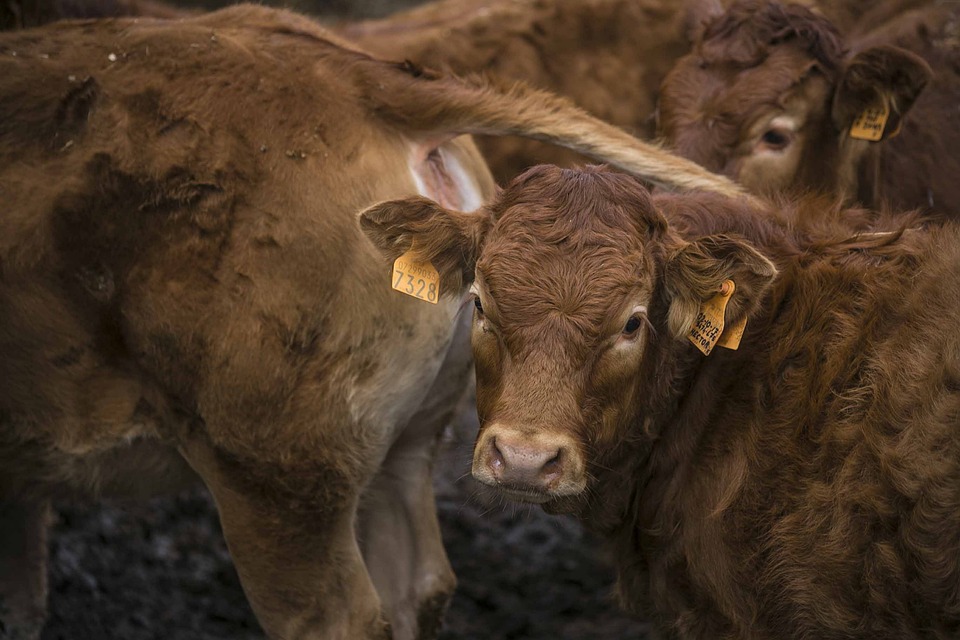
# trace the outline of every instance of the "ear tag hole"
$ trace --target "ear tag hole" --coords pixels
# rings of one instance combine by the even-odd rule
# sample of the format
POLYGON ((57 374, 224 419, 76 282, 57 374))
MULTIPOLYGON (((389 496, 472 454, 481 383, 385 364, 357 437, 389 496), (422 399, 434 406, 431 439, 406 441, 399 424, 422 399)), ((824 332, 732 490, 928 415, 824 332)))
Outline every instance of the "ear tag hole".
POLYGON ((717 345, 734 350, 738 349, 746 323, 745 317, 732 325, 725 332, 725 309, 736 288, 733 280, 725 280, 721 286, 718 294, 704 302, 694 324, 688 336, 689 340, 705 355, 709 355, 717 345))
POLYGON ((413 245, 409 250, 395 260, 393 268, 392 289, 424 301, 434 304, 438 304, 440 293, 440 278, 437 269, 428 261, 419 260, 413 245))

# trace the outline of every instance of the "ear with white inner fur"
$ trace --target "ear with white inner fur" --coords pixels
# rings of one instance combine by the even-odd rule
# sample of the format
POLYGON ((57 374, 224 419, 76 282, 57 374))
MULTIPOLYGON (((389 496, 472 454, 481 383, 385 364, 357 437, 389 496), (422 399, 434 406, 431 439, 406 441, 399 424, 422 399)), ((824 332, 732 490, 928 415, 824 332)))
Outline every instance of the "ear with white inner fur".
POLYGON ((890 137, 899 131, 903 119, 932 76, 931 68, 922 58, 908 51, 892 46, 877 46, 862 51, 848 61, 835 91, 832 110, 833 123, 839 132, 849 129, 856 119, 868 109, 881 108, 885 105, 889 112, 885 125, 879 135, 881 140, 890 137))
POLYGON ((718 294, 725 279, 735 283, 735 290, 727 305, 725 317, 728 325, 747 317, 755 311, 777 273, 777 269, 772 262, 743 240, 728 235, 715 235, 703 237, 682 247, 669 258, 665 270, 665 286, 669 298, 668 327, 673 338, 682 339, 691 331, 704 302, 718 294))
POLYGON ((418 259, 431 262, 440 274, 442 293, 459 293, 473 280, 475 266, 483 241, 493 221, 485 208, 469 213, 450 210, 423 196, 382 202, 369 207, 359 215, 361 230, 391 263, 415 244, 418 259))

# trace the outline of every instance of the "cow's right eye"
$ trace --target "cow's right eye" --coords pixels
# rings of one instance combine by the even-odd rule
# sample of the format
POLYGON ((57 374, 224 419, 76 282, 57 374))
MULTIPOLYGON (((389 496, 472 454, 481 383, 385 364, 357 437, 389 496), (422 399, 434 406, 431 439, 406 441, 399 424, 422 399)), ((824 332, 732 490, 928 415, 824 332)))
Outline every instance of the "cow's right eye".
POLYGON ((474 305, 478 313, 478 314, 483 315, 484 312, 481 301, 480 301, 479 297, 475 297, 474 300, 474 305))
POLYGON ((775 150, 782 150, 791 142, 789 133, 776 129, 770 129, 763 134, 761 140, 768 149, 775 150))

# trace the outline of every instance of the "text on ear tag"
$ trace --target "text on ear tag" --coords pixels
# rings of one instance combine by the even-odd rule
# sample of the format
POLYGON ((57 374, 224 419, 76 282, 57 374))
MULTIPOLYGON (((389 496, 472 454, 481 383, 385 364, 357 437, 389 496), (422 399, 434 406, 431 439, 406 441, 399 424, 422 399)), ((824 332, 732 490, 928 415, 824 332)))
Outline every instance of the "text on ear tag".
POLYGON ((720 338, 724 328, 724 315, 727 304, 735 289, 735 283, 731 280, 724 281, 718 294, 704 302, 688 337, 691 342, 705 355, 709 355, 720 338))
POLYGON ((411 249, 396 259, 393 268, 392 289, 430 303, 437 304, 439 299, 440 278, 437 269, 428 261, 418 261, 412 246, 411 249))
POLYGON ((877 141, 881 140, 890 113, 888 104, 886 100, 882 100, 880 104, 865 109, 855 120, 850 129, 849 135, 853 138, 871 141, 877 141))

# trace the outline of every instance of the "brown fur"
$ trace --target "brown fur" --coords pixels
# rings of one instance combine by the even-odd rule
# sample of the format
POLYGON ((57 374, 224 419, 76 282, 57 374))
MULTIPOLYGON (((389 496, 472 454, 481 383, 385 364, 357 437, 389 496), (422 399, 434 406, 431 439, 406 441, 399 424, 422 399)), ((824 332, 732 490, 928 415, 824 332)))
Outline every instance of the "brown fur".
MULTIPOLYGON (((654 136, 653 116, 659 84, 675 60, 689 49, 687 34, 689 2, 673 0, 548 0, 442 0, 383 19, 345 25, 338 31, 371 52, 390 58, 407 58, 422 64, 462 73, 482 73, 508 81, 521 81, 568 97, 588 112, 645 139, 654 136)), ((583 159, 567 151, 513 138, 480 139, 479 144, 498 181, 504 183, 530 165, 544 162, 569 165, 583 159)))
MULTIPOLYGON (((611 541, 619 563, 621 597, 626 607, 654 618, 664 637, 689 639, 884 638, 955 638, 960 627, 960 337, 953 323, 960 309, 958 288, 943 285, 960 279, 960 229, 954 224, 917 230, 911 218, 880 218, 815 198, 758 203, 702 194, 651 196, 629 176, 538 167, 517 178, 487 209, 486 233, 472 238, 476 274, 483 311, 475 314, 474 337, 482 443, 488 425, 511 425, 531 438, 554 433, 574 438, 587 462, 587 488, 578 496, 529 493, 549 510, 572 512, 611 541), (704 356, 682 335, 689 297, 701 302, 715 295, 725 278, 737 283, 725 320, 749 319, 741 347, 704 356), (638 302, 647 307, 639 336, 621 334, 627 314, 638 302), (871 220, 869 232, 852 232, 849 220, 871 220)), ((403 225, 404 203, 387 205, 395 225, 403 225)), ((445 211, 435 208, 433 229, 441 233, 445 211)))
POLYGON ((841 194, 848 202, 897 209, 924 207, 946 217, 956 214, 960 188, 954 177, 960 170, 960 131, 956 106, 960 101, 960 10, 954 2, 901 12, 868 32, 845 38, 825 19, 800 6, 761 0, 739 2, 709 24, 689 55, 679 61, 663 83, 660 106, 660 133, 681 154, 741 182, 755 192, 816 190, 841 194), (860 112, 882 100, 887 102, 891 113, 880 142, 857 141, 847 135, 851 125, 860 112))
MULTIPOLYGON (((250 603, 270 638, 381 638, 410 639, 433 632, 454 584, 434 511, 429 469, 437 434, 456 406, 470 371, 456 282, 432 306, 389 290, 391 275, 361 234, 356 214, 376 202, 420 193, 454 207, 477 208, 496 188, 468 133, 525 135, 589 153, 668 185, 704 185, 735 195, 737 186, 592 118, 560 98, 519 85, 506 92, 402 64, 382 62, 351 48, 307 18, 261 7, 240 6, 183 21, 122 20, 62 23, 0 35, 0 445, 0 513, 20 515, 0 518, 0 560, 4 626, 24 638, 38 637, 44 598, 42 535, 49 502, 66 496, 141 495, 176 489, 199 475, 217 501, 224 532, 250 603)), ((387 250, 406 250, 410 237, 396 237, 387 250)), ((461 214, 466 230, 480 217, 461 214)))

